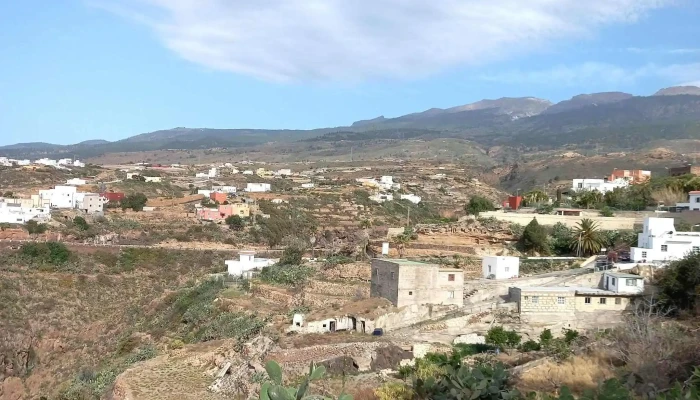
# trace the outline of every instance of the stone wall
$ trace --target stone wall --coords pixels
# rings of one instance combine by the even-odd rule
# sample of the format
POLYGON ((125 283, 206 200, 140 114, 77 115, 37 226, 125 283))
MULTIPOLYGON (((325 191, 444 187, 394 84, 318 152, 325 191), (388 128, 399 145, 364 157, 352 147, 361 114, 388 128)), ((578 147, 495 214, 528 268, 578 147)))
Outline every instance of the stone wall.
MULTIPOLYGON (((568 227, 574 228, 580 221, 584 217, 576 216, 545 215, 541 214, 517 213, 507 213, 495 211, 481 213, 479 217, 488 218, 495 218, 501 221, 513 223, 517 223, 524 226, 531 222, 533 218, 536 218, 539 224, 552 226, 560 222, 568 227)), ((586 217, 597 223, 600 229, 605 230, 630 230, 634 229, 635 224, 642 224, 643 220, 641 218, 609 217, 586 217)))
POLYGON ((321 275, 327 279, 331 280, 335 280, 339 279, 344 280, 354 280, 371 281, 371 269, 369 263, 353 263, 351 264, 345 264, 321 271, 321 275))
POLYGON ((527 288, 513 288, 511 292, 513 298, 519 305, 519 310, 521 314, 537 313, 558 314, 568 315, 572 317, 576 309, 576 300, 574 291, 557 291, 555 292, 549 291, 527 290, 527 288))
POLYGON ((396 312, 382 315, 378 317, 373 321, 367 321, 367 332, 371 332, 374 328, 381 328, 387 331, 395 330, 431 320, 441 318, 451 313, 459 312, 459 308, 455 306, 423 305, 410 305, 402 308, 396 312))
POLYGON ((329 281, 310 280, 307 284, 304 289, 306 292, 310 292, 335 296, 341 296, 350 298, 359 297, 367 298, 370 294, 370 286, 364 283, 327 282, 329 281))
POLYGON ((252 287, 252 293, 257 297, 261 297, 279 304, 284 304, 288 306, 292 306, 299 301, 295 300, 294 296, 290 294, 282 292, 277 288, 271 287, 267 285, 256 285, 252 287))

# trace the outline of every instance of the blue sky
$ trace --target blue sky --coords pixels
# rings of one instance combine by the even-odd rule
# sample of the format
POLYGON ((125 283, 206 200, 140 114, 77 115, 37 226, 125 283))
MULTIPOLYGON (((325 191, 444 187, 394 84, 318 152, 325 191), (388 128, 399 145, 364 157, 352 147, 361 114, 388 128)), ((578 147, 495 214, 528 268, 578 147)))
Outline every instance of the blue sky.
POLYGON ((140 133, 180 126, 222 128, 310 128, 347 125, 354 121, 383 115, 391 117, 435 107, 451 107, 487 98, 532 96, 559 101, 580 93, 620 90, 646 96, 663 87, 700 81, 700 2, 689 0, 445 0, 356 0, 115 0, 7 1, 0 1, 0 145, 39 141, 66 144, 91 139, 117 140, 140 133))

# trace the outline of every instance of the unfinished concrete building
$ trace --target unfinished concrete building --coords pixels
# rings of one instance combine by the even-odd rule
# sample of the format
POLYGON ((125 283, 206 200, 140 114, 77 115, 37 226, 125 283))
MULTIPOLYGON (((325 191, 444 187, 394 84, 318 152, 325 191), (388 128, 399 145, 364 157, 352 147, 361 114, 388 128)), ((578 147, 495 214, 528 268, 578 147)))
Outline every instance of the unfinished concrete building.
POLYGON ((462 269, 445 268, 437 264, 431 264, 401 259, 373 259, 371 265, 371 282, 370 297, 384 297, 398 307, 427 304, 463 306, 463 293, 464 281, 462 269))

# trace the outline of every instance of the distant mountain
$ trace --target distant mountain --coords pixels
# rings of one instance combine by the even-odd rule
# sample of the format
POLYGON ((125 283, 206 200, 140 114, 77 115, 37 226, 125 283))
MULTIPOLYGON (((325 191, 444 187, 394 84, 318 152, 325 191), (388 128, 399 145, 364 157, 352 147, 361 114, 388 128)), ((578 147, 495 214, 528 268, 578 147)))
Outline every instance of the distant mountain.
POLYGON ((551 114, 563 112, 590 106, 596 106, 626 100, 634 96, 631 94, 620 92, 603 92, 601 93, 583 94, 572 97, 570 100, 566 100, 555 104, 543 111, 543 114, 551 114))
POLYGON ((364 120, 357 121, 352 123, 351 127, 358 127, 370 125, 378 123, 380 123, 386 120, 386 119, 383 115, 372 119, 364 120))
POLYGON ((675 87, 671 87, 662 89, 656 92, 653 96, 661 96, 682 95, 695 95, 700 96, 700 87, 694 86, 677 86, 675 87))
POLYGON ((477 102, 445 109, 436 108, 432 108, 422 112, 409 114, 401 117, 396 118, 393 120, 416 120, 424 118, 431 118, 440 115, 469 111, 490 110, 493 115, 508 115, 516 119, 522 117, 537 115, 553 104, 550 101, 532 97, 524 97, 522 98, 513 98, 485 99, 477 102))

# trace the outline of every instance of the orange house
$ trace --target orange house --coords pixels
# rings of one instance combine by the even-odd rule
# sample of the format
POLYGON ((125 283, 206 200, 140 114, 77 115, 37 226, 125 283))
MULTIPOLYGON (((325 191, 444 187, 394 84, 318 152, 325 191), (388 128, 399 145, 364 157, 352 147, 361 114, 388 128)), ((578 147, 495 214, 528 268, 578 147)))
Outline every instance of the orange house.
POLYGON ((226 193, 216 192, 212 192, 210 195, 211 200, 212 200, 219 203, 219 204, 223 204, 228 198, 228 194, 226 193))

